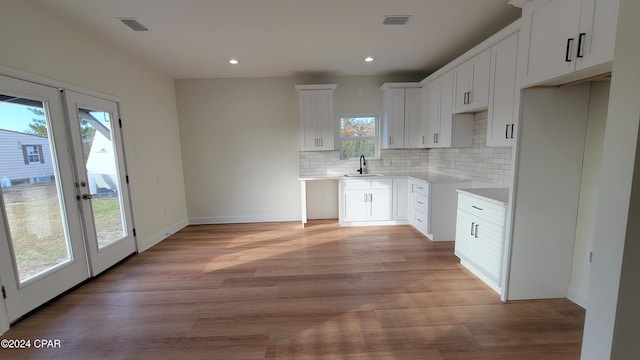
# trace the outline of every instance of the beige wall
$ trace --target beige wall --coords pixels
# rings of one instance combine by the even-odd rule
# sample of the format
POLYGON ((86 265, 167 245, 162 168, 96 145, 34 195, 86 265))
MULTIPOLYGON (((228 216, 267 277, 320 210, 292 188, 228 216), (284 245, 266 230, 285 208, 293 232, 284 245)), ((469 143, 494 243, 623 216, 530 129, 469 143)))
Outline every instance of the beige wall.
MULTIPOLYGON (((300 220, 299 155, 299 119, 298 96, 294 88, 294 84, 325 83, 338 83, 334 96, 334 111, 336 118, 341 114, 382 114, 382 95, 379 86, 386 81, 406 81, 415 78, 408 75, 393 77, 325 77, 319 79, 268 78, 212 79, 192 79, 176 80, 176 88, 189 219, 193 223, 208 223, 300 220)), ((324 184, 310 185, 308 195, 317 209, 311 211, 311 218, 337 217, 336 201, 332 198, 333 191, 324 184)))
POLYGON ((299 135, 298 105, 293 78, 265 78, 261 79, 222 79, 176 80, 176 87, 189 219, 193 223, 243 222, 296 220, 300 218, 300 194, 298 178, 298 157, 299 135))
POLYGON ((121 113, 124 123, 127 157, 132 190, 135 221, 140 248, 144 249, 163 239, 167 232, 175 231, 186 224, 186 209, 174 85, 173 80, 111 46, 106 42, 94 37, 59 20, 26 1, 3 1, 0 15, 0 65, 76 85, 120 98, 121 113))

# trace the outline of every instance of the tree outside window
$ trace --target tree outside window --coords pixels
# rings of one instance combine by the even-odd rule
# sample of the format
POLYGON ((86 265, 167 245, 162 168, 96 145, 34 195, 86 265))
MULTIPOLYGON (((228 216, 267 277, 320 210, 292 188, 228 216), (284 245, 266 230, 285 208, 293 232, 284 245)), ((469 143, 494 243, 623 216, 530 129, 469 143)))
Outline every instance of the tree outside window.
POLYGON ((365 116, 359 115, 357 116, 342 116, 340 119, 340 139, 341 159, 356 158, 363 154, 366 157, 377 157, 378 143, 377 118, 374 116, 365 116))

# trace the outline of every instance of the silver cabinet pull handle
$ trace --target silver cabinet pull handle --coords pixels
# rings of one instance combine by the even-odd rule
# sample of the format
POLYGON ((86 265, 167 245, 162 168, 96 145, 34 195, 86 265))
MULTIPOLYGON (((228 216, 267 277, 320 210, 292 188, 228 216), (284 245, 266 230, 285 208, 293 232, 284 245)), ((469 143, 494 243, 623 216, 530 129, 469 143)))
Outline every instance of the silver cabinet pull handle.
POLYGON ((471 235, 474 236, 474 230, 475 222, 472 222, 471 225, 471 235))

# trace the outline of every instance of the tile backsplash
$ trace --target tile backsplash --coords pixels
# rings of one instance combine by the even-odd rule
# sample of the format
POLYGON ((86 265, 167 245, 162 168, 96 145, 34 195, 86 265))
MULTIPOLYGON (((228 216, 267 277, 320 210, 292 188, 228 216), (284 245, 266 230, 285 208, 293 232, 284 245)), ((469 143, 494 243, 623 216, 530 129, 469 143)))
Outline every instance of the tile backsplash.
MULTIPOLYGON (((478 185, 508 187, 510 183, 512 164, 512 147, 486 147, 487 121, 487 112, 482 112, 474 115, 473 139, 472 148, 426 149, 411 149, 381 150, 380 159, 367 159, 367 172, 388 174, 430 171, 469 179, 478 185)), ((340 151, 326 151, 322 152, 299 152, 300 176, 313 176, 354 174, 358 166, 358 160, 340 160, 340 151)))
POLYGON ((474 114, 473 139, 471 148, 430 149, 428 155, 429 171, 471 179, 478 185, 482 184, 500 187, 509 187, 511 183, 512 161, 512 147, 486 147, 487 125, 487 112, 474 114))
MULTIPOLYGON (((367 159, 366 171, 369 173, 377 173, 390 174, 406 172, 421 172, 428 171, 428 149, 398 149, 396 150, 381 150, 380 159, 367 159)), ((326 151, 322 152, 299 152, 300 172, 300 176, 342 175, 347 174, 355 174, 359 164, 358 159, 340 160, 340 151, 326 151)))

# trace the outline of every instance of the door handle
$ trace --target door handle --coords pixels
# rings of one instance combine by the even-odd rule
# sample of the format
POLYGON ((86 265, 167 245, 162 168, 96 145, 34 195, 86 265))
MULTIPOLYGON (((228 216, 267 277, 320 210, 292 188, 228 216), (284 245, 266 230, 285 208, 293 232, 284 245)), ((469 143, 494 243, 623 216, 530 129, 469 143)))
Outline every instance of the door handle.
POLYGON ((584 42, 586 35, 586 33, 580 33, 578 39, 578 45, 577 58, 583 58, 584 56, 584 51, 583 46, 584 48, 584 42))
POLYGON ((572 44, 574 40, 573 38, 569 38, 568 40, 567 38, 567 44, 565 56, 565 60, 566 62, 570 62, 572 61, 571 56, 571 50, 572 44))
POLYGON ((83 194, 82 197, 83 200, 88 200, 92 199, 92 195, 88 194, 83 194))
POLYGON ((509 130, 510 124, 507 124, 506 127, 505 134, 505 138, 508 139, 509 137, 509 130))
POLYGON ((475 238, 478 238, 478 230, 479 224, 476 224, 475 227, 475 238))
POLYGON ((471 235, 474 236, 474 230, 475 222, 472 222, 471 225, 471 235))
POLYGON ((511 124, 511 131, 510 136, 511 134, 510 138, 513 139, 514 137, 514 124, 511 124))

